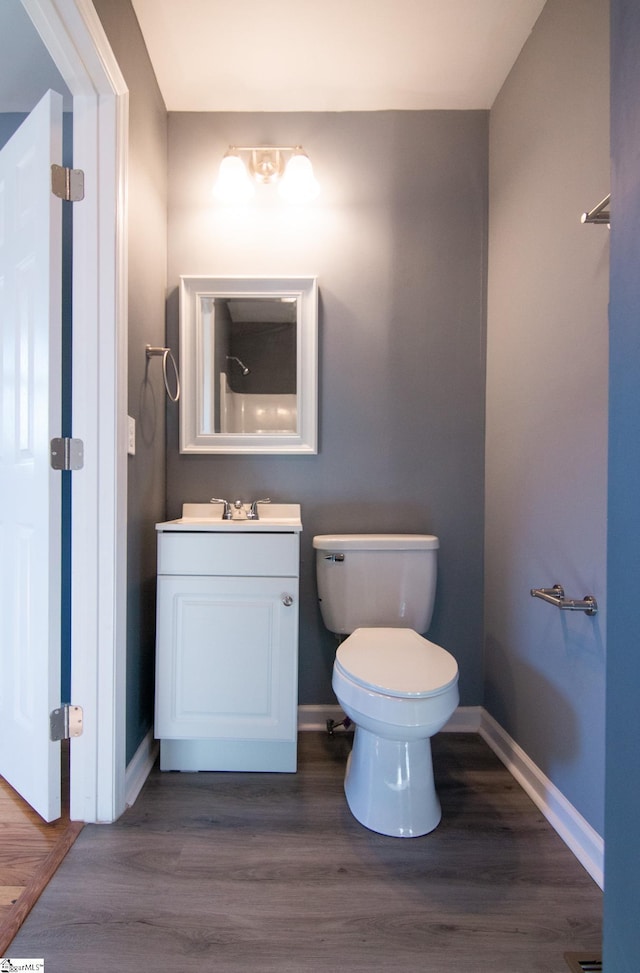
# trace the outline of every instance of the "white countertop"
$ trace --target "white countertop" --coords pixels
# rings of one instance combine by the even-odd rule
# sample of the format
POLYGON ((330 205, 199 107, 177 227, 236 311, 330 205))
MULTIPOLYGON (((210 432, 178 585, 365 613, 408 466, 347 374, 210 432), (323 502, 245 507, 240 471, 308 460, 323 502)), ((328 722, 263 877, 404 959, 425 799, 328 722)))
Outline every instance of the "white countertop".
MULTIPOLYGON (((258 505, 259 519, 238 519, 222 520, 223 504, 217 503, 184 503, 182 517, 178 519, 156 524, 156 531, 263 532, 302 532, 300 504, 262 504, 258 505)), ((245 504, 245 514, 250 505, 245 504)))

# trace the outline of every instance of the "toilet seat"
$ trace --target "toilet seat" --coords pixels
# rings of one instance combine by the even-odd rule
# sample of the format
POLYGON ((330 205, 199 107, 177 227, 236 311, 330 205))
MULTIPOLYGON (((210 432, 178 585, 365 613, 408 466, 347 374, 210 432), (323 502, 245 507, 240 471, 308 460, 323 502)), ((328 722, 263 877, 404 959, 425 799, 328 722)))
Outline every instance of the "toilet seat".
POLYGON ((412 629, 392 628, 363 628, 355 630, 338 648, 335 661, 335 668, 353 682, 375 692, 409 699, 426 698, 443 693, 456 683, 458 678, 458 666, 453 656, 443 648, 422 637, 412 629))

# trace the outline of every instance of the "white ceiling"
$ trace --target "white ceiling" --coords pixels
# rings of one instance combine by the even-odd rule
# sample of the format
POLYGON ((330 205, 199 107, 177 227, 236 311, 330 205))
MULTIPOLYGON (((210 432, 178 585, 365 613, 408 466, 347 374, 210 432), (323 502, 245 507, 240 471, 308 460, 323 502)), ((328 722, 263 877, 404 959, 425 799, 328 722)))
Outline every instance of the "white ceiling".
POLYGON ((295 0, 132 0, 165 102, 169 111, 329 111, 403 109, 489 109, 540 13, 544 0, 295 0))

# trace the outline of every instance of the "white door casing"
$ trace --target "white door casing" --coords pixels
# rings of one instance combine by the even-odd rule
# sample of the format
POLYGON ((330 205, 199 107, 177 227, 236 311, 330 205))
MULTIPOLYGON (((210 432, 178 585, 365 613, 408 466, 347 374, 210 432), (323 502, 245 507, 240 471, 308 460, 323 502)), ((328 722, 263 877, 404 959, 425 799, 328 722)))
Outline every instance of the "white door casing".
POLYGON ((48 91, 0 152, 0 374, 2 379, 0 457, 0 593, 2 629, 0 648, 0 773, 47 822, 61 816, 60 744, 49 741, 49 713, 60 705, 61 478, 50 464, 50 440, 61 433, 61 308, 62 202, 51 193, 51 164, 62 162, 62 96, 48 91))

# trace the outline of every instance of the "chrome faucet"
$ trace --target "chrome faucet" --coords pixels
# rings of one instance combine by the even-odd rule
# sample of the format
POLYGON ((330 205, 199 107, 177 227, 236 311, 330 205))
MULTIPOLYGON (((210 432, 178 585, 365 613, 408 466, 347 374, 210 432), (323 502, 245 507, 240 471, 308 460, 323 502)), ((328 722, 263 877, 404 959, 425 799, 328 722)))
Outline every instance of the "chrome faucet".
POLYGON ((222 515, 222 519, 229 520, 233 519, 232 518, 231 503, 227 500, 220 498, 211 498, 210 503, 221 503, 225 506, 222 515))
MULTIPOLYGON (((243 500, 237 499, 232 502, 221 498, 211 498, 210 503, 220 503, 224 505, 224 509, 222 515, 222 519, 229 520, 234 520, 233 511, 241 512, 244 507, 243 500)), ((253 520, 259 520, 258 504, 267 504, 271 502, 270 498, 265 498, 250 502, 250 508, 247 512, 246 519, 253 520)), ((240 516, 235 519, 245 519, 240 516)))
POLYGON ((270 498, 263 498, 265 499, 256 500, 251 503, 250 509, 247 515, 247 519, 259 519, 258 504, 267 504, 271 503, 270 498))

